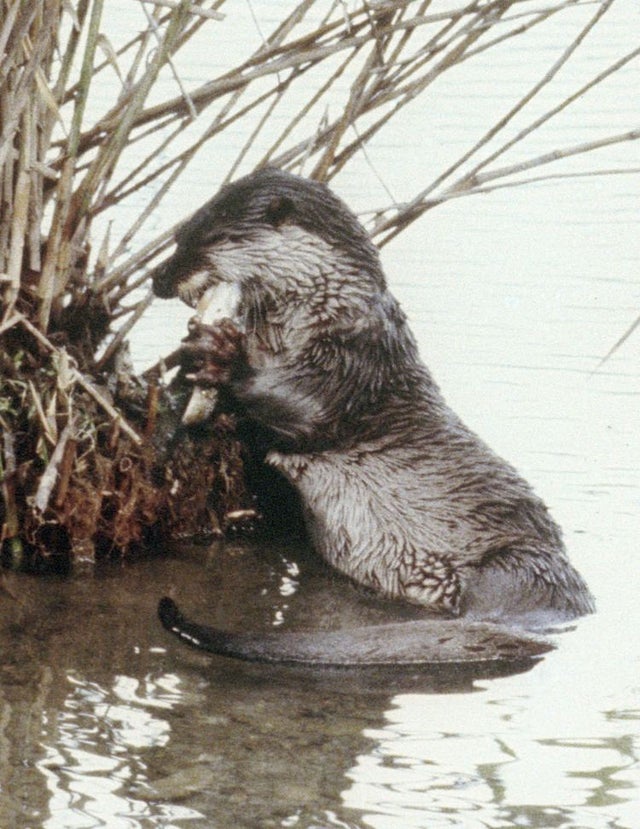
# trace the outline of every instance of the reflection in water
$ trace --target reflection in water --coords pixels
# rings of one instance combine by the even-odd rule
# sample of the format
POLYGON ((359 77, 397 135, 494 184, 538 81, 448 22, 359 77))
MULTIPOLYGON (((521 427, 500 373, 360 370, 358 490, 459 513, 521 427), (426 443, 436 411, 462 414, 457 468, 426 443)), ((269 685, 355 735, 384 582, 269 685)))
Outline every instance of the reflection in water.
MULTIPOLYGON (((576 690, 572 682, 590 681, 583 660, 568 682, 564 669, 571 669, 571 663, 558 658, 564 673, 554 675, 554 656, 538 670, 546 675, 538 687, 514 677, 489 684, 481 695, 397 695, 385 716, 385 727, 364 732, 375 744, 372 751, 359 757, 347 776, 353 781, 343 796, 347 806, 365 815, 365 825, 381 829, 401 826, 429 828, 455 826, 483 829, 488 826, 530 826, 633 827, 637 825, 637 794, 640 789, 640 732, 629 733, 630 720, 640 721, 640 712, 601 711, 582 705, 573 712, 567 701, 576 690)), ((624 671, 624 667, 611 683, 612 692, 624 671)))
POLYGON ((423 828, 461 826, 471 829, 519 826, 553 827, 558 826, 633 826, 638 769, 637 747, 630 739, 541 737, 546 731, 544 724, 530 732, 526 721, 528 705, 527 697, 498 700, 488 706, 486 697, 399 695, 386 715, 386 727, 366 732, 375 743, 375 750, 360 757, 348 776, 354 782, 344 795, 346 805, 366 815, 365 824, 379 829, 402 826, 423 828), (619 823, 611 824, 612 815, 617 815, 619 823), (608 807, 603 815, 598 813, 601 807, 608 807))
POLYGON ((42 742, 44 756, 37 766, 45 777, 50 796, 48 807, 50 815, 42 824, 43 829, 73 829, 77 827, 103 826, 115 829, 131 829, 145 825, 175 826, 174 820, 191 820, 203 817, 197 811, 177 804, 152 804, 134 794, 148 785, 148 770, 143 750, 166 745, 170 737, 170 726, 161 713, 180 702, 179 679, 172 673, 153 678, 148 676, 142 680, 122 675, 115 676, 111 689, 68 675, 70 689, 57 716, 44 725, 42 742))
MULTIPOLYGON (((171 584, 203 617, 272 628, 274 604, 281 603, 282 579, 292 572, 293 552, 236 545, 212 567, 206 552, 139 563, 100 578, 47 582, 19 578, 24 607, 0 604, 0 646, 8 659, 0 670, 0 825, 20 829, 72 829, 76 827, 237 829, 276 826, 404 829, 408 827, 574 827, 633 829, 639 783, 637 720, 637 665, 631 647, 596 682, 592 654, 606 652, 608 630, 596 615, 562 638, 561 648, 527 673, 492 679, 393 670, 329 671, 279 669, 205 656, 167 638, 154 616, 156 600, 171 584), (574 704, 577 688, 590 691, 574 704)), ((341 581, 322 578, 312 560, 302 557, 295 575, 299 589, 287 596, 284 625, 329 624, 335 617, 374 620, 390 610, 341 581)))

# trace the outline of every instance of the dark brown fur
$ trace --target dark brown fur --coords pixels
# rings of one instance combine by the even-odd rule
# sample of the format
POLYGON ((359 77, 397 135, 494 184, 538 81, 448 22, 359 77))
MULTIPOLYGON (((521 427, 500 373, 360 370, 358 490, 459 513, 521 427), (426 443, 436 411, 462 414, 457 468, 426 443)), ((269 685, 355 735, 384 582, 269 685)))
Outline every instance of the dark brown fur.
POLYGON ((237 319, 212 326, 195 326, 185 345, 185 361, 191 363, 197 384, 223 385, 238 411, 266 438, 268 463, 280 471, 299 492, 313 545, 327 561, 351 578, 386 595, 407 600, 442 616, 485 620, 558 621, 593 611, 593 602, 585 583, 567 559, 559 531, 543 503, 513 468, 495 455, 447 406, 419 355, 404 314, 386 287, 376 248, 351 212, 325 186, 275 170, 260 171, 228 187, 195 214, 178 235, 176 252, 154 277, 154 289, 159 296, 179 295, 192 305, 207 288, 219 282, 238 282, 241 298, 237 319))

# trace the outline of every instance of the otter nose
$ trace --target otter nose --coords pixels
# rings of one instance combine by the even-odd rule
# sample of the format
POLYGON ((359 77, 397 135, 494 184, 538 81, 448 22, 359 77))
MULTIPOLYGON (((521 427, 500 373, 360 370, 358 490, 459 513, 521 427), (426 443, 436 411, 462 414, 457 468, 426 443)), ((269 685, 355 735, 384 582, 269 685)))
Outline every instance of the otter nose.
POLYGON ((160 263, 152 272, 152 286, 154 294, 160 298, 171 298, 177 295, 176 288, 169 269, 166 263, 160 263))

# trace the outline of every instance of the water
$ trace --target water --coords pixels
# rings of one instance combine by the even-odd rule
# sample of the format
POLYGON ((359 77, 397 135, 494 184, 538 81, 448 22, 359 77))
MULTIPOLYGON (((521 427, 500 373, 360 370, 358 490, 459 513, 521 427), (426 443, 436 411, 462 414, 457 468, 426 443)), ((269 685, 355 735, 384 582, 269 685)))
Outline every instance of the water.
MULTIPOLYGON (((639 176, 618 176, 549 182, 451 201, 431 212, 383 251, 392 288, 408 312, 422 352, 454 409, 532 481, 563 526, 571 558, 587 579, 598 600, 598 613, 561 638, 560 648, 529 672, 497 678, 276 670, 205 657, 167 639, 154 617, 157 598, 171 589, 197 618, 246 627, 375 621, 392 611, 330 576, 307 552, 230 543, 225 549, 196 549, 52 582, 7 575, 0 586, 0 825, 20 829, 191 827, 348 827, 354 829, 558 827, 576 829, 633 829, 640 828, 638 578, 640 336, 632 337, 597 371, 598 361, 640 313, 639 176)), ((452 77, 369 152, 372 161, 399 200, 472 141, 505 102, 509 86, 526 84, 566 32, 561 25, 523 51, 505 51, 499 63, 452 77)), ((638 124, 638 67, 632 67, 548 133, 532 138, 532 153, 638 124)), ((639 22, 636 4, 616 1, 616 13, 573 72, 593 72, 629 47, 639 22)), ((171 303, 156 303, 133 343, 141 366, 170 350, 182 332, 185 315, 171 303)), ((358 210, 382 202, 364 162, 335 185, 358 210)), ((638 147, 633 144, 610 149, 582 167, 640 166, 638 147)))

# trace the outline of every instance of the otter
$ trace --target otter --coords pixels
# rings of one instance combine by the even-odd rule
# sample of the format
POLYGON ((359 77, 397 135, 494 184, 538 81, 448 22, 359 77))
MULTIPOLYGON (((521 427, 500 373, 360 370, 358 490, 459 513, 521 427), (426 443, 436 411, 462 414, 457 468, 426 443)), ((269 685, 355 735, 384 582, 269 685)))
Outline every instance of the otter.
POLYGON ((567 558, 559 529, 542 501, 514 468, 496 455, 447 405, 431 374, 421 361, 404 313, 388 289, 376 246, 350 209, 323 184, 268 167, 226 186, 177 232, 175 253, 153 273, 153 290, 158 297, 179 297, 193 307, 205 307, 219 290, 230 298, 224 318, 206 323, 194 318, 182 346, 182 361, 196 387, 219 389, 265 445, 264 461, 283 475, 298 493, 311 543, 324 560, 356 583, 388 597, 423 606, 426 620, 332 633, 237 634, 203 627, 185 619, 170 598, 161 600, 158 613, 165 627, 194 646, 250 660, 335 664, 517 659, 543 653, 549 646, 534 631, 592 612, 595 605, 585 582, 567 558))

